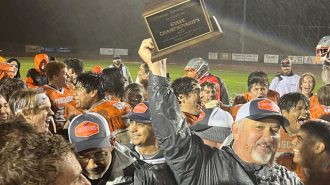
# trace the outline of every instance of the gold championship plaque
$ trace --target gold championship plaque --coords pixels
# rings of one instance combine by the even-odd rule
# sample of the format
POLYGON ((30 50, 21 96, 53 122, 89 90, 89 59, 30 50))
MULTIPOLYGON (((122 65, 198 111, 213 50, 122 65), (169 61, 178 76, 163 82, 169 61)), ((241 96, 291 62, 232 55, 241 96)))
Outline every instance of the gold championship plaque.
POLYGON ((190 46, 194 45, 223 34, 223 33, 215 17, 209 17, 205 7, 204 0, 171 0, 158 3, 148 7, 145 11, 143 15, 145 21, 150 35, 155 45, 156 50, 152 57, 153 61, 159 60, 169 54, 190 46))

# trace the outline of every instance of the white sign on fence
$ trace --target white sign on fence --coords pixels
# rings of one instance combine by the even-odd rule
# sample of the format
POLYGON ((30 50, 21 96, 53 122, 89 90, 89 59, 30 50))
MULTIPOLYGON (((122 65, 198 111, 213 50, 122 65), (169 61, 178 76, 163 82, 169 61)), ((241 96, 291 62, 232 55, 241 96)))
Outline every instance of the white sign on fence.
POLYGON ((239 61, 244 61, 245 59, 244 54, 236 53, 232 53, 232 60, 239 61))
POLYGON ((25 45, 25 48, 26 52, 41 52, 42 50, 42 46, 38 45, 25 45))
POLYGON ((258 62, 258 54, 244 54, 236 53, 232 53, 232 60, 239 61, 255 62, 258 62))
POLYGON ((220 58, 221 60, 225 60, 226 61, 231 60, 231 54, 229 53, 220 53, 220 58))
POLYGON ((264 63, 276 63, 277 64, 279 60, 279 55, 269 54, 264 54, 264 63))
POLYGON ((304 56, 288 56, 289 60, 292 60, 290 61, 294 64, 303 64, 304 62, 304 56))
POLYGON ((100 48, 100 55, 114 55, 114 49, 112 48, 100 48))
POLYGON ((114 51, 115 54, 122 55, 128 55, 128 49, 122 49, 116 48, 114 51))
POLYGON ((208 55, 208 59, 211 60, 217 60, 218 58, 218 53, 213 53, 209 52, 208 55))
POLYGON ((250 62, 258 62, 258 54, 245 54, 244 56, 244 60, 250 62))

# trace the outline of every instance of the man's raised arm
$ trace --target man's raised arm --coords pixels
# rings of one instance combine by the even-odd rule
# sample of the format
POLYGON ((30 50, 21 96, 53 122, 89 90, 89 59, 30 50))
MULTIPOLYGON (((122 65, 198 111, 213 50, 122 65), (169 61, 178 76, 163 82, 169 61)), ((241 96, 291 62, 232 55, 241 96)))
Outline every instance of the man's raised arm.
POLYGON ((163 151, 167 162, 174 173, 179 184, 195 184, 199 176, 195 173, 202 164, 203 152, 199 152, 204 145, 202 141, 196 136, 192 136, 185 119, 181 111, 177 98, 170 87, 166 78, 166 60, 157 61, 153 63, 151 60, 152 52, 154 46, 151 39, 147 39, 142 42, 139 52, 140 57, 148 64, 151 72, 149 76, 149 85, 148 90, 150 98, 149 103, 152 120, 152 126, 159 144, 163 151))

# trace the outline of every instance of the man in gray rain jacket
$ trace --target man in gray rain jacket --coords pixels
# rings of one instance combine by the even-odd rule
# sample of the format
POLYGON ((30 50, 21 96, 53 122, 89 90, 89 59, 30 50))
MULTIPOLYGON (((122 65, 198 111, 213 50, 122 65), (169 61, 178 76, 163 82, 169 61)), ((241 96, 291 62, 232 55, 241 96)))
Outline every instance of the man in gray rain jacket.
POLYGON ((269 162, 276 152, 278 143, 280 126, 287 124, 287 120, 282 116, 277 105, 270 100, 262 98, 253 100, 243 105, 238 112, 236 120, 233 126, 233 133, 234 139, 231 145, 220 150, 211 148, 203 143, 201 139, 190 131, 188 126, 180 109, 177 99, 166 81, 166 60, 159 61, 154 63, 151 62, 151 54, 154 47, 151 39, 147 39, 142 42, 139 51, 139 55, 149 66, 152 73, 149 78, 150 112, 151 110, 152 124, 154 131, 168 164, 174 173, 178 183, 190 185, 195 184, 241 184, 282 184, 289 185, 302 184, 296 174, 287 170, 285 167, 275 164, 269 165, 269 162))

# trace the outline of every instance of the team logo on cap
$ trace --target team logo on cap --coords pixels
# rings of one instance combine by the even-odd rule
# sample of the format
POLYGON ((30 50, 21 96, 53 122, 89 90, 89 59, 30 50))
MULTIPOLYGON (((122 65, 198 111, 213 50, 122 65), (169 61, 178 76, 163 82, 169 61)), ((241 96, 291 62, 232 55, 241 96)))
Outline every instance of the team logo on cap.
POLYGON ((75 129, 74 132, 75 132, 75 136, 78 137, 89 137, 99 133, 99 125, 96 123, 88 121, 84 121, 78 125, 75 129))
POLYGON ((263 100, 259 102, 258 103, 258 108, 262 110, 266 110, 274 112, 280 112, 280 110, 276 107, 274 105, 271 100, 266 99, 264 100, 263 100))
POLYGON ((136 113, 145 113, 148 109, 148 108, 144 103, 140 103, 134 107, 133 112, 136 113))
POLYGON ((120 110, 123 110, 121 109, 125 108, 125 103, 123 102, 118 102, 114 104, 113 105, 113 106, 120 110))

